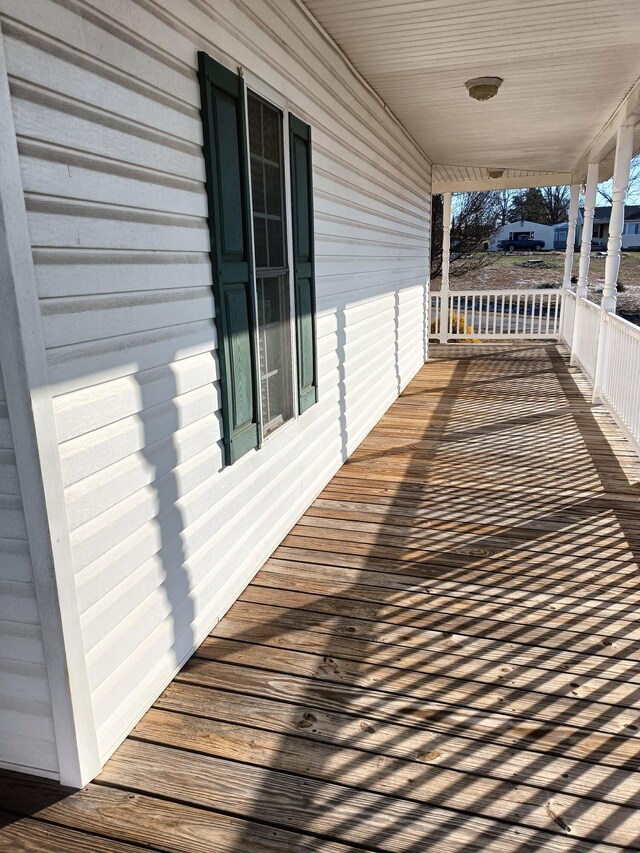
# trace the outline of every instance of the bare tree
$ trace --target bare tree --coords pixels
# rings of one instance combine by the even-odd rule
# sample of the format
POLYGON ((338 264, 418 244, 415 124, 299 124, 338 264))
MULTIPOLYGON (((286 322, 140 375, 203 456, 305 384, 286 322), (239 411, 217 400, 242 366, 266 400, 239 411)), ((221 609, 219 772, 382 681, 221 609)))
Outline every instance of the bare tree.
POLYGON ((569 192, 567 186, 555 186, 557 187, 529 188, 513 193, 510 200, 509 215, 512 221, 523 220, 552 225, 567 219, 569 202, 569 192))
MULTIPOLYGON (((627 202, 631 204, 636 203, 640 203, 640 154, 632 160, 631 164, 629 181, 627 193, 627 202)), ((613 182, 613 178, 603 182, 598 185, 598 196, 607 204, 612 205, 613 182)))
POLYGON ((541 187, 542 200, 545 218, 541 223, 553 225, 567 220, 569 210, 570 194, 567 186, 541 187))
POLYGON ((505 225, 509 220, 509 213, 513 191, 511 190, 500 190, 496 192, 498 212, 498 226, 501 227, 505 225))
MULTIPOLYGON (((500 192, 494 191, 456 194, 452 219, 451 236, 451 246, 452 262, 450 272, 452 276, 459 276, 488 264, 489 259, 484 251, 489 240, 500 225, 500 192)), ((431 274, 434 279, 441 274, 442 264, 442 225, 443 205, 442 196, 434 196, 432 206, 431 274)))
POLYGON ((533 187, 520 190, 512 194, 508 214, 508 221, 514 222, 527 220, 541 223, 545 215, 542 194, 539 188, 533 187))

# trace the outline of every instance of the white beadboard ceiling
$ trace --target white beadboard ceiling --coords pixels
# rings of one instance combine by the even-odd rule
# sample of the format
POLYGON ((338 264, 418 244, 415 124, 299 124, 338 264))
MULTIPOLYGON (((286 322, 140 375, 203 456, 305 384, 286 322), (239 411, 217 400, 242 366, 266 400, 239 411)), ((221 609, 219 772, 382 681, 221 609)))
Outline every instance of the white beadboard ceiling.
POLYGON ((527 4, 519 0, 305 0, 304 4, 434 163, 434 190, 564 183, 583 179, 589 157, 603 160, 602 175, 610 174, 616 126, 636 110, 640 99, 640 0, 550 0, 527 4), (489 75, 505 79, 497 97, 485 103, 470 99, 463 83, 470 78, 489 75), (489 179, 487 169, 505 169, 502 179, 489 179))

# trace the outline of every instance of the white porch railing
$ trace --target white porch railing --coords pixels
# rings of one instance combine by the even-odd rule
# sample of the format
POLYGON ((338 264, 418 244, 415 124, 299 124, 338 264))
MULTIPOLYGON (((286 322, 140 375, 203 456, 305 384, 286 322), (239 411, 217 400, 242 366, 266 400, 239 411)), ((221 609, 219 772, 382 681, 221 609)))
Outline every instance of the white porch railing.
POLYGON ((593 398, 604 403, 630 438, 640 447, 640 328, 614 314, 602 311, 600 306, 586 299, 576 297, 574 293, 566 291, 560 338, 571 350, 571 363, 580 367, 593 386, 593 398))
POLYGON ((640 449, 640 328, 614 314, 603 312, 599 329, 599 342, 594 384, 594 399, 600 399, 612 413, 622 428, 640 449))
POLYGON ((598 352, 599 330, 601 318, 601 310, 598 305, 583 298, 576 298, 574 294, 570 294, 567 298, 567 303, 573 299, 575 306, 575 313, 573 327, 571 331, 571 342, 564 340, 571 349, 571 363, 579 366, 593 384, 595 380, 598 352))
POLYGON ((560 336, 566 343, 571 349, 573 338, 573 332, 575 324, 576 302, 576 295, 571 291, 565 289, 562 304, 560 327, 560 336))
POLYGON ((563 291, 545 289, 531 290, 461 291, 449 292, 447 313, 443 314, 440 293, 432 294, 431 316, 435 321, 432 326, 432 334, 444 339, 441 334, 441 322, 447 322, 447 340, 523 338, 530 339, 555 338, 559 336, 560 311, 563 291))
POLYGON ((431 336, 443 341, 510 339, 555 339, 564 342, 571 351, 571 364, 579 366, 593 387, 593 397, 606 405, 623 429, 640 450, 640 328, 614 314, 604 311, 596 304, 566 289, 549 290, 453 291, 448 294, 446 311, 439 292, 431 293, 431 336), (441 333, 442 323, 446 324, 446 334, 441 333))

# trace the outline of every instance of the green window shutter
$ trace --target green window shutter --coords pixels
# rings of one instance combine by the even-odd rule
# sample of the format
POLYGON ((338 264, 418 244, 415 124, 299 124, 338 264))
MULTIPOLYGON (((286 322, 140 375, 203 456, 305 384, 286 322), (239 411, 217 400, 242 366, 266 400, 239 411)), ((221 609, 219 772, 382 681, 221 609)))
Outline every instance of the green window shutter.
POLYGON ((244 85, 240 77, 201 52, 198 56, 202 114, 211 242, 211 258, 216 312, 225 455, 226 464, 231 464, 259 443, 259 418, 254 293, 253 287, 248 170, 244 108, 244 85))
POLYGON ((294 269, 299 411, 303 413, 318 400, 317 361, 316 352, 315 315, 314 235, 311 148, 311 128, 290 113, 289 118, 291 177, 294 269))

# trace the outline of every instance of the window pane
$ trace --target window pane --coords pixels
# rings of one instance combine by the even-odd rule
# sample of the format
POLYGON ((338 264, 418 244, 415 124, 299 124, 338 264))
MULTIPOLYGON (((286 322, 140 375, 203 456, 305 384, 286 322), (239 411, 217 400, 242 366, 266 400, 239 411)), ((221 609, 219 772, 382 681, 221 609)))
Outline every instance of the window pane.
POLYGON ((276 217, 282 222, 282 182, 280 168, 269 164, 264 164, 264 189, 266 200, 266 208, 265 212, 276 217))
POLYGON ((258 157, 251 157, 251 180, 252 202, 254 213, 266 213, 265 194, 264 167, 263 163, 258 157))
POLYGON ((262 217, 254 216, 254 242, 255 262, 257 269, 269 267, 268 257, 267 238, 267 221, 262 217))
POLYGON ((248 97, 249 115, 249 135, 251 167, 251 179, 256 266, 257 270, 281 269, 285 266, 286 248, 285 236, 282 125, 282 113, 250 93, 248 97))
POLYGON ((269 259, 269 266, 273 268, 283 268, 285 265, 283 238, 282 240, 282 223, 278 221, 268 220, 267 227, 268 240, 267 240, 269 259))
POLYGON ((255 98, 249 96, 248 101, 249 146, 251 154, 262 155, 262 135, 261 131, 262 119, 262 102, 255 98))
POLYGON ((272 162, 279 163, 280 159, 280 152, 281 148, 280 143, 281 116, 279 112, 263 103, 263 156, 272 162))
POLYGON ((268 434, 292 417, 291 358, 291 344, 288 281, 286 276, 257 278, 261 391, 264 435, 268 434))

